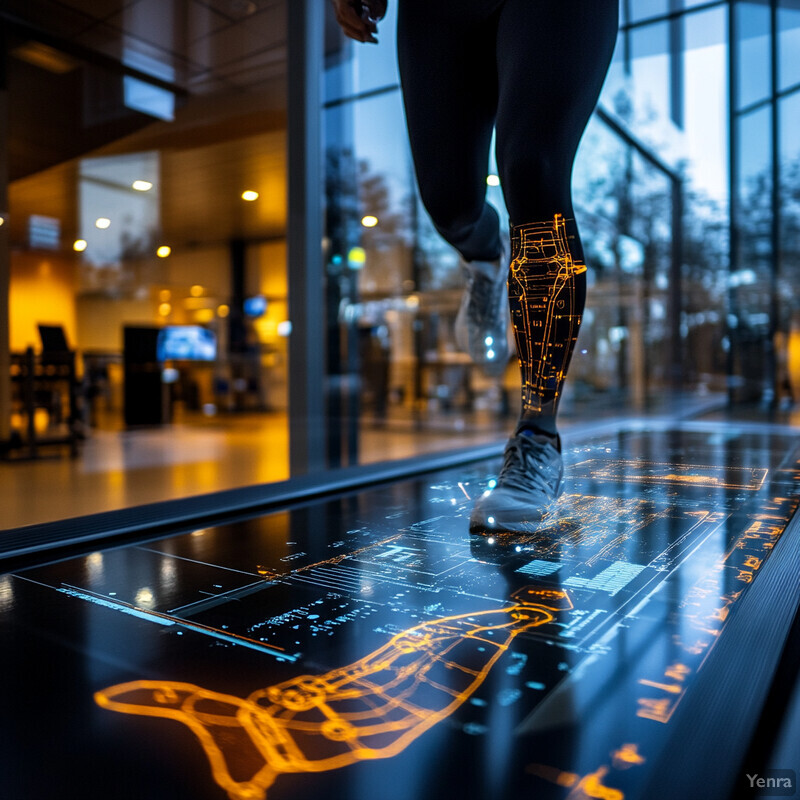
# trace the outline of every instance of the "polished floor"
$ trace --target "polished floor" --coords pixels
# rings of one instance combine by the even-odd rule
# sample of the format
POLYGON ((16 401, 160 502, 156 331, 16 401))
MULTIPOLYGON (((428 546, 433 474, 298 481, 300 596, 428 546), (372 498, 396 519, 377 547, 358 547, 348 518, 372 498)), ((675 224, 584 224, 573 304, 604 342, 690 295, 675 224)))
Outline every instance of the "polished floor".
MULTIPOLYGON (((79 458, 70 460, 65 448, 44 450, 45 457, 34 461, 0 462, 0 530, 203 494, 288 479, 289 475, 288 419, 284 413, 223 416, 202 422, 136 430, 96 429, 81 446, 79 458)), ((484 418, 477 424, 457 418, 439 426, 419 429, 409 422, 385 425, 363 425, 359 434, 360 464, 405 458, 500 440, 511 423, 484 418)))
MULTIPOLYGON (((285 480, 290 477, 288 421, 286 413, 248 413, 205 418, 200 415, 162 428, 125 429, 118 417, 110 417, 81 443, 77 459, 70 459, 66 448, 43 448, 40 460, 0 462, 0 530, 50 522, 158 502, 285 480)), ((515 421, 486 411, 425 416, 392 413, 383 421, 359 421, 357 462, 365 465, 503 441, 513 427, 515 421)), ((725 398, 689 396, 668 404, 653 402, 651 408, 635 416, 681 420, 719 408, 725 398)), ((561 427, 570 435, 596 427, 598 420, 612 423, 620 414, 619 408, 601 406, 563 417, 561 427)), ((625 406, 621 419, 630 419, 633 413, 625 406)))
POLYGON ((783 429, 717 422, 630 429, 584 440, 567 451, 569 483, 552 516, 527 536, 469 535, 468 518, 473 499, 490 486, 498 464, 490 462, 424 476, 251 519, 41 565, 0 576, 0 647, 5 657, 0 699, 4 733, 0 783, 8 800, 48 796, 67 780, 80 798, 129 798, 403 800, 542 798, 646 798, 650 772, 671 742, 676 709, 691 696, 699 671, 726 634, 728 620, 746 598, 800 502, 800 442, 783 429))

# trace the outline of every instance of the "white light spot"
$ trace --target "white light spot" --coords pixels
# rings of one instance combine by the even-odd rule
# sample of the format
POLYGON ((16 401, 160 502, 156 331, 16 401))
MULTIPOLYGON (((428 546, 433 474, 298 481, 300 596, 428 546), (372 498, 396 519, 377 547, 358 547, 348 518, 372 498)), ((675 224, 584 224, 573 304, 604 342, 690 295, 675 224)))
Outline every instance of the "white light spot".
POLYGON ((140 606, 152 607, 154 603, 154 597, 152 591, 149 587, 143 587, 138 590, 135 599, 136 604, 140 606))
POLYGON ((487 358, 489 359, 493 359, 496 355, 493 349, 489 349, 487 352, 487 358))
POLYGON ((487 336, 485 339, 485 345, 490 348, 493 344, 493 340, 494 341, 492 336, 487 336))
POLYGON ((495 519, 493 516, 489 516, 487 521, 490 525, 494 525, 495 523, 495 519))

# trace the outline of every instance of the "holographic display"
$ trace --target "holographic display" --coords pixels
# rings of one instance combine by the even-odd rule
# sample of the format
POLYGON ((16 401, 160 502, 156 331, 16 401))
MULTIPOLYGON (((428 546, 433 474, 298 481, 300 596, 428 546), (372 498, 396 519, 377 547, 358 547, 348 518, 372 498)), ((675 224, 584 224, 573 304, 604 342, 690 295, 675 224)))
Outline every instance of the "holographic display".
POLYGON ((580 326, 585 291, 579 296, 576 278, 587 270, 586 265, 575 261, 569 248, 565 218, 558 214, 550 221, 513 226, 512 231, 512 258, 508 281, 508 291, 512 324, 514 329, 522 380, 522 414, 539 413, 546 409, 554 415, 580 326))
POLYGON ((568 484, 550 520, 528 534, 469 535, 471 504, 493 481, 497 462, 447 471, 257 518, 114 549, 0 576, 0 643, 9 660, 0 705, 15 736, 7 745, 6 763, 23 766, 0 776, 9 798, 36 797, 65 770, 79 775, 84 798, 111 797, 124 773, 127 796, 263 799, 334 797, 341 800, 473 798, 641 798, 649 767, 657 761, 669 737, 675 711, 692 688, 694 678, 795 512, 800 496, 800 446, 766 429, 708 424, 680 430, 631 431, 565 448, 568 484), (43 719, 47 719, 48 758, 39 755, 43 719))

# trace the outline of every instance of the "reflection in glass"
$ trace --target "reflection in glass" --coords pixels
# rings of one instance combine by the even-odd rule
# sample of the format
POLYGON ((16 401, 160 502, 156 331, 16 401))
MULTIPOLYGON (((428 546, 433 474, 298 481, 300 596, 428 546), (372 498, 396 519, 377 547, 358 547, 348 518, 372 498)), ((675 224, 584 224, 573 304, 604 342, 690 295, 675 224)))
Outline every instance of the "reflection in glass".
POLYGON ((738 77, 737 78, 738 91, 737 108, 743 108, 768 97, 771 91, 770 64, 770 9, 768 3, 738 2, 735 5, 736 21, 738 77))
POLYGON ((794 0, 779 0, 777 13, 778 31, 778 42, 779 75, 778 90, 785 90, 800 83, 800 8, 794 0))

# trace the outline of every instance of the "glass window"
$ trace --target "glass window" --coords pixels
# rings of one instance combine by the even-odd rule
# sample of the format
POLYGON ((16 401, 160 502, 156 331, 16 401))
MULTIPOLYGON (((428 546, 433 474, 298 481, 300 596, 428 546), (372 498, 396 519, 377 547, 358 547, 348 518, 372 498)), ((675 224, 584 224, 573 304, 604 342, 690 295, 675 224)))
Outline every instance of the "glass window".
POLYGON ((757 398, 765 388, 764 382, 768 380, 766 352, 772 323, 773 279, 773 255, 771 237, 772 211, 771 203, 772 163, 771 133, 772 115, 770 107, 764 107, 742 117, 738 123, 739 143, 737 157, 739 177, 736 223, 738 235, 737 269, 730 275, 731 298, 730 335, 736 374, 742 382, 740 399, 757 398))
POLYGON ((378 35, 379 45, 357 43, 345 37, 331 15, 327 14, 326 45, 325 100, 329 102, 399 84, 397 60, 394 56, 396 49, 396 2, 389 2, 386 16, 378 25, 378 35))
POLYGON ((781 152, 780 159, 781 181, 781 251, 780 271, 782 304, 792 320, 793 344, 792 352, 800 354, 794 346, 800 344, 800 298, 798 298, 797 287, 800 280, 800 138, 796 135, 800 127, 800 91, 781 100, 779 108, 781 152))
MULTIPOLYGON (((400 91, 395 89, 377 95, 330 103, 325 113, 326 190, 326 252, 328 327, 328 368, 334 388, 328 409, 331 463, 364 463, 468 444, 501 435, 511 423, 500 417, 508 397, 499 382, 486 379, 457 348, 452 332, 464 285, 458 254, 435 230, 417 194, 400 91)), ((503 209, 500 185, 487 185, 487 195, 503 209)), ((512 385, 516 379, 512 368, 508 378, 512 385)), ((493 159, 487 171, 494 175, 493 159)))
MULTIPOLYGON (((665 23, 657 23, 634 29, 631 33, 631 45, 633 89, 633 102, 635 110, 635 128, 640 135, 644 135, 648 128, 656 129, 663 126, 665 121, 670 119, 670 103, 671 91, 669 45, 669 25, 665 23)), ((657 139, 662 137, 654 130, 652 136, 657 139)))
POLYGON ((778 29, 779 89, 783 90, 800 83, 800 4, 795 0, 783 0, 778 9, 778 29))
POLYGON ((735 5, 736 11, 737 59, 738 65, 738 93, 737 102, 738 108, 743 108, 768 97, 771 91, 770 78, 770 10, 768 3, 740 2, 735 5))
MULTIPOLYGON (((727 15, 725 9, 720 8, 685 16, 685 32, 684 73, 686 78, 683 90, 685 139, 684 144, 686 159, 684 167, 691 192, 704 194, 711 202, 727 204, 728 186, 728 49, 726 42, 727 15)), ((722 208, 721 217, 726 213, 722 208)))
POLYGON ((570 385, 566 386, 562 413, 581 415, 590 404, 600 408, 611 396, 619 403, 644 404, 647 398, 664 386, 669 374, 670 342, 667 301, 672 235, 671 205, 672 189, 669 179, 621 141, 599 120, 590 122, 576 165, 573 188, 589 273, 589 292, 578 348, 572 360, 570 385))
POLYGON ((669 12, 669 0, 632 0, 629 5, 630 11, 630 21, 634 22, 655 17, 661 16, 669 12))
MULTIPOLYGON (((47 45, 11 33, 8 59, 9 135, 10 340, 14 360, 24 358, 27 347, 45 364, 56 346, 75 352, 75 376, 52 391, 42 389, 31 409, 16 384, 12 388, 12 420, 22 455, 27 452, 30 416, 40 440, 80 436, 79 457, 50 474, 48 491, 29 502, 39 463, 9 466, 1 481, 7 487, 21 486, 5 509, 7 524, 16 526, 288 478, 287 373, 286 148, 283 46, 285 37, 284 4, 241 4, 224 16, 203 5, 142 1, 107 18, 106 4, 82 3, 81 58, 58 40, 76 35, 59 14, 49 17, 47 45), (149 89, 133 104, 125 89, 128 66, 149 89), (150 105, 149 87, 174 100, 174 108, 150 105)), ((19 3, 17 12, 31 22, 39 19, 44 3, 19 3)))

